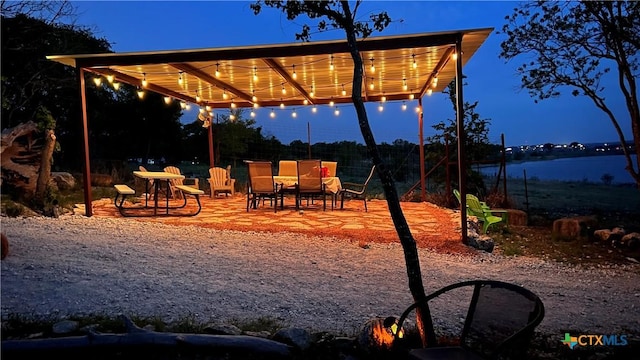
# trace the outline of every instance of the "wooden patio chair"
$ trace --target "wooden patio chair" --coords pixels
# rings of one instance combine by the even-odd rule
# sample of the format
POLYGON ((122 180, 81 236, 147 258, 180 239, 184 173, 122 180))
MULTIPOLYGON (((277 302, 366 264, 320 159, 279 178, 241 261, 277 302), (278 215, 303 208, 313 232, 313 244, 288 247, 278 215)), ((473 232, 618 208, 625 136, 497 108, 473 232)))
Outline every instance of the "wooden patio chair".
MULTIPOLYGON (((543 303, 539 297, 529 290, 515 284, 490 280, 471 280, 447 286, 429 295, 423 300, 413 304, 404 311, 397 323, 397 328, 402 330, 395 333, 394 348, 408 348, 408 359, 495 359, 499 358, 518 359, 526 359, 526 351, 535 329, 543 320, 545 312, 543 303), (412 314, 417 307, 426 304, 429 309, 432 317, 438 313, 438 303, 463 303, 462 311, 466 313, 458 344, 443 346, 436 344, 429 344, 427 348, 412 348, 409 329, 403 329, 406 319, 412 314)), ((457 322, 460 315, 450 313, 451 306, 448 306, 448 312, 442 316, 454 316, 453 320, 457 322)), ((426 331, 435 334, 435 329, 431 328, 426 331)))
MULTIPOLYGON (((152 179, 145 181, 146 180, 136 178, 136 181, 139 181, 143 183, 142 187, 143 187, 144 192, 147 197, 147 199, 151 199, 154 195, 153 188, 154 190, 154 180, 152 179), (148 190, 147 188, 148 185, 148 190)), ((149 172, 148 171, 144 166, 140 165, 139 167, 139 171, 145 172, 149 172)))
POLYGON ((341 209, 343 209, 345 195, 346 196, 353 199, 363 199, 364 203, 365 212, 368 212, 367 203, 367 193, 366 193, 368 185, 375 171, 376 166, 374 164, 371 169, 370 173, 364 183, 358 183, 346 182, 342 183, 342 188, 339 193, 341 200, 341 209))
POLYGON ((269 199, 274 208, 274 212, 277 212, 277 201, 278 191, 277 186, 274 182, 272 164, 270 161, 245 161, 248 167, 247 203, 246 207, 247 213, 250 207, 256 209, 261 199, 262 200, 269 199))
MULTIPOLYGON (((183 195, 181 191, 176 188, 176 186, 181 185, 188 185, 193 187, 199 189, 199 178, 186 178, 184 179, 173 179, 169 181, 170 192, 173 199, 181 199, 183 195)), ((165 172, 182 175, 180 169, 174 166, 168 166, 164 168, 165 172)))
POLYGON ((230 194, 233 196, 235 193, 235 181, 237 180, 231 178, 231 167, 230 165, 225 168, 217 167, 213 167, 209 169, 209 173, 210 177, 206 179, 208 180, 210 187, 210 197, 215 197, 216 193, 225 193, 226 197, 230 194))

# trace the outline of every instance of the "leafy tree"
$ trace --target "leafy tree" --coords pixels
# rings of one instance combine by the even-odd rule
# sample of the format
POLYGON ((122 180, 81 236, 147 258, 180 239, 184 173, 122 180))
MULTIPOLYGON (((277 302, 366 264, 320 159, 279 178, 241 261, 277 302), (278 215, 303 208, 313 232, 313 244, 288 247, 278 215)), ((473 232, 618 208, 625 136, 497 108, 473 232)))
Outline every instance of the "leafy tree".
MULTIPOLYGON (((466 134, 464 148, 468 161, 466 161, 467 186, 466 190, 475 193, 486 193, 485 185, 480 174, 472 170, 473 163, 487 160, 497 151, 489 142, 489 131, 490 119, 480 117, 476 111, 477 101, 473 103, 465 102, 463 106, 463 112, 464 130, 466 134)), ((427 142, 431 143, 430 151, 427 152, 426 157, 431 163, 436 164, 445 156, 444 142, 449 141, 449 156, 448 163, 449 169, 453 172, 452 179, 457 179, 458 166, 452 166, 458 158, 457 149, 457 124, 456 117, 438 123, 432 126, 436 134, 427 138, 427 142)), ((448 94, 455 114, 457 112, 456 81, 455 78, 448 86, 444 93, 448 94)), ((444 171, 434 173, 436 179, 444 183, 444 171)))
POLYGON ((603 94, 604 89, 603 80, 608 73, 613 72, 624 100, 629 117, 636 153, 640 148, 640 110, 638 101, 637 82, 639 63, 638 52, 640 45, 640 1, 600 1, 556 2, 537 1, 523 3, 514 9, 514 13, 506 18, 507 22, 501 30, 508 38, 502 42, 500 57, 510 60, 524 54, 530 58, 516 70, 521 76, 522 85, 537 101, 560 96, 560 87, 572 88, 572 96, 588 96, 596 106, 606 114, 616 130, 626 158, 626 168, 640 188, 640 156, 633 162, 630 150, 616 114, 612 111, 603 94))
MULTIPOLYGON (((400 206, 399 198, 391 171, 380 155, 377 145, 370 127, 366 110, 362 97, 363 61, 358 50, 357 37, 367 38, 375 31, 382 31, 390 24, 391 20, 387 13, 370 14, 368 22, 357 20, 357 13, 362 1, 355 1, 353 9, 348 1, 307 1, 259 0, 250 5, 255 14, 260 14, 263 5, 278 9, 285 13, 288 20, 293 20, 302 15, 307 17, 312 21, 318 20, 316 26, 319 31, 324 31, 330 29, 343 29, 345 33, 354 65, 352 95, 352 101, 356 111, 361 132, 367 148, 368 154, 376 166, 378 175, 382 184, 392 219, 404 250, 410 292, 416 302, 426 296, 424 291, 416 243, 410 231, 408 224, 400 206)), ((417 320, 423 343, 435 344, 435 335, 432 330, 431 318, 427 304, 417 309, 417 320)), ((303 24, 300 32, 295 35, 297 40, 309 41, 311 34, 311 27, 307 24, 303 24)))

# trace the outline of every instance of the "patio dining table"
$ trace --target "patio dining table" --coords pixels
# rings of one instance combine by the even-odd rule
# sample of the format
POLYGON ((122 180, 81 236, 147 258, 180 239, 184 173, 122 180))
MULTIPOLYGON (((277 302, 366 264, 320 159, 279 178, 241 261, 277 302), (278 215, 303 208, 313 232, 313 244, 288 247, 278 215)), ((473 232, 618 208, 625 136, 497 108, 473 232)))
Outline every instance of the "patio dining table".
MULTIPOLYGON (((322 180, 325 186, 326 190, 330 192, 335 195, 342 189, 341 183, 339 177, 324 177, 322 180)), ((274 183, 279 184, 281 188, 294 188, 298 181, 298 176, 273 176, 274 183)))

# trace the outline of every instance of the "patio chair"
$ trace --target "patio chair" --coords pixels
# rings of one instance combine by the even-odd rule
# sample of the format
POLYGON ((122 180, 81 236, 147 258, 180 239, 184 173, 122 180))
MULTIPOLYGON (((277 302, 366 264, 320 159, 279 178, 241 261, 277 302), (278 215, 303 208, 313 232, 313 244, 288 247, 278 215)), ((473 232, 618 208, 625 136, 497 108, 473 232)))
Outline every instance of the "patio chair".
POLYGON ((296 177, 298 176, 297 167, 297 161, 293 160, 280 160, 278 166, 278 176, 289 176, 296 177))
MULTIPOLYGON (((536 327, 541 323, 545 314, 544 306, 540 298, 529 290, 514 284, 490 280, 472 280, 449 285, 427 296, 424 300, 413 304, 404 311, 397 323, 398 329, 402 329, 406 319, 419 306, 427 302, 432 317, 437 309, 437 302, 456 303, 463 302, 463 311, 467 310, 459 340, 459 344, 443 346, 432 344, 425 348, 415 348, 408 351, 409 359, 494 359, 498 358, 517 359, 525 358, 527 347, 536 327)), ((400 348, 410 347, 407 329, 404 329, 404 338, 400 338, 400 332, 396 332, 394 344, 400 348)), ((447 315, 453 315, 452 322, 458 322, 459 315, 448 311, 447 315)))
MULTIPOLYGON (((136 181, 141 181, 144 183, 143 186, 144 192, 148 199, 152 199, 154 195, 153 191, 152 191, 154 187, 154 180, 151 179, 147 181, 145 181, 141 179, 136 178, 136 181), (147 190, 151 191, 147 193, 147 190), (146 189, 148 183, 148 189, 147 188, 146 189)), ((148 171, 145 167, 140 165, 139 167, 139 171, 145 172, 149 172, 148 171)))
POLYGON ((471 194, 467 194, 466 197, 467 211, 467 215, 478 217, 476 218, 483 223, 483 233, 486 234, 490 226, 497 223, 503 222, 507 223, 507 216, 508 214, 506 210, 493 210, 486 206, 485 204, 484 208, 481 203, 476 196, 471 194), (504 216, 495 216, 494 213, 500 213, 504 216))
POLYGON ((323 169, 325 166, 327 169, 327 175, 325 176, 332 177, 336 177, 337 175, 337 162, 331 161, 322 161, 322 165, 323 169))
POLYGON ((274 207, 274 212, 277 212, 277 199, 278 191, 277 186, 274 182, 273 175, 272 163, 268 161, 245 161, 248 167, 247 204, 246 209, 248 213, 250 207, 256 209, 261 199, 262 200, 269 199, 274 207))
POLYGON ((206 179, 208 180, 210 187, 210 197, 214 197, 218 193, 225 193, 226 197, 230 194, 233 196, 235 193, 235 179, 232 179, 230 174, 231 172, 231 167, 230 165, 225 168, 217 167, 213 167, 209 169, 209 173, 210 177, 206 179))
MULTIPOLYGON (((457 200, 459 205, 460 205, 461 201, 460 193, 458 189, 453 189, 453 193, 457 200)), ((490 207, 485 203, 487 202, 480 201, 481 206, 486 209, 490 209, 490 207)), ((467 215, 471 215, 469 210, 467 204, 467 215)))
POLYGON ((341 209, 343 209, 345 195, 346 196, 353 199, 362 199, 364 202, 365 212, 368 212, 367 203, 367 187, 375 171, 376 166, 373 165, 369 174, 367 178, 364 183, 356 183, 346 182, 342 183, 342 188, 339 193, 341 200, 341 209))
MULTIPOLYGON (((181 191, 176 188, 176 186, 181 185, 188 185, 193 187, 199 189, 199 178, 186 178, 184 179, 173 179, 169 181, 170 192, 173 199, 181 199, 183 195, 181 191)), ((164 168, 165 172, 176 174, 182 174, 179 168, 172 166, 168 166, 164 168)))
POLYGON ((323 200, 323 210, 326 210, 326 197, 327 193, 322 179, 321 160, 298 160, 297 164, 298 182, 296 186, 296 209, 298 209, 303 198, 307 198, 307 203, 316 196, 322 196, 323 200))

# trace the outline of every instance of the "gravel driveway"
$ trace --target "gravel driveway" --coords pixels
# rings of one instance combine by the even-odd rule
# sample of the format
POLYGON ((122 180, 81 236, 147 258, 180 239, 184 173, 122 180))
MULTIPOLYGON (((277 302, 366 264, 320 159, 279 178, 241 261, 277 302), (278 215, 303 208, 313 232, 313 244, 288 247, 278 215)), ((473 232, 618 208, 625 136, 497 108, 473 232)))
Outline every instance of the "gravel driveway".
MULTIPOLYGON (((180 320, 190 316, 201 322, 268 317, 281 320, 284 325, 351 335, 367 320, 376 316, 398 315, 411 303, 401 244, 370 244, 367 249, 340 238, 315 237, 286 233, 279 234, 212 230, 193 226, 171 226, 134 220, 66 215, 58 219, 38 217, 18 218, 0 217, 2 229, 10 241, 10 255, 2 261, 1 280, 1 307, 3 320, 10 314, 60 317, 92 314, 158 316, 167 321, 180 320)), ((587 268, 522 257, 506 257, 494 254, 460 255, 444 254, 421 250, 420 257, 425 288, 430 292, 445 285, 468 279, 487 278, 523 285, 539 295, 546 306, 546 316, 538 330, 550 334, 560 334, 569 330, 599 334, 640 334, 640 265, 587 268)), ((454 301, 442 304, 441 326, 452 328, 459 326, 461 313, 454 301)))

